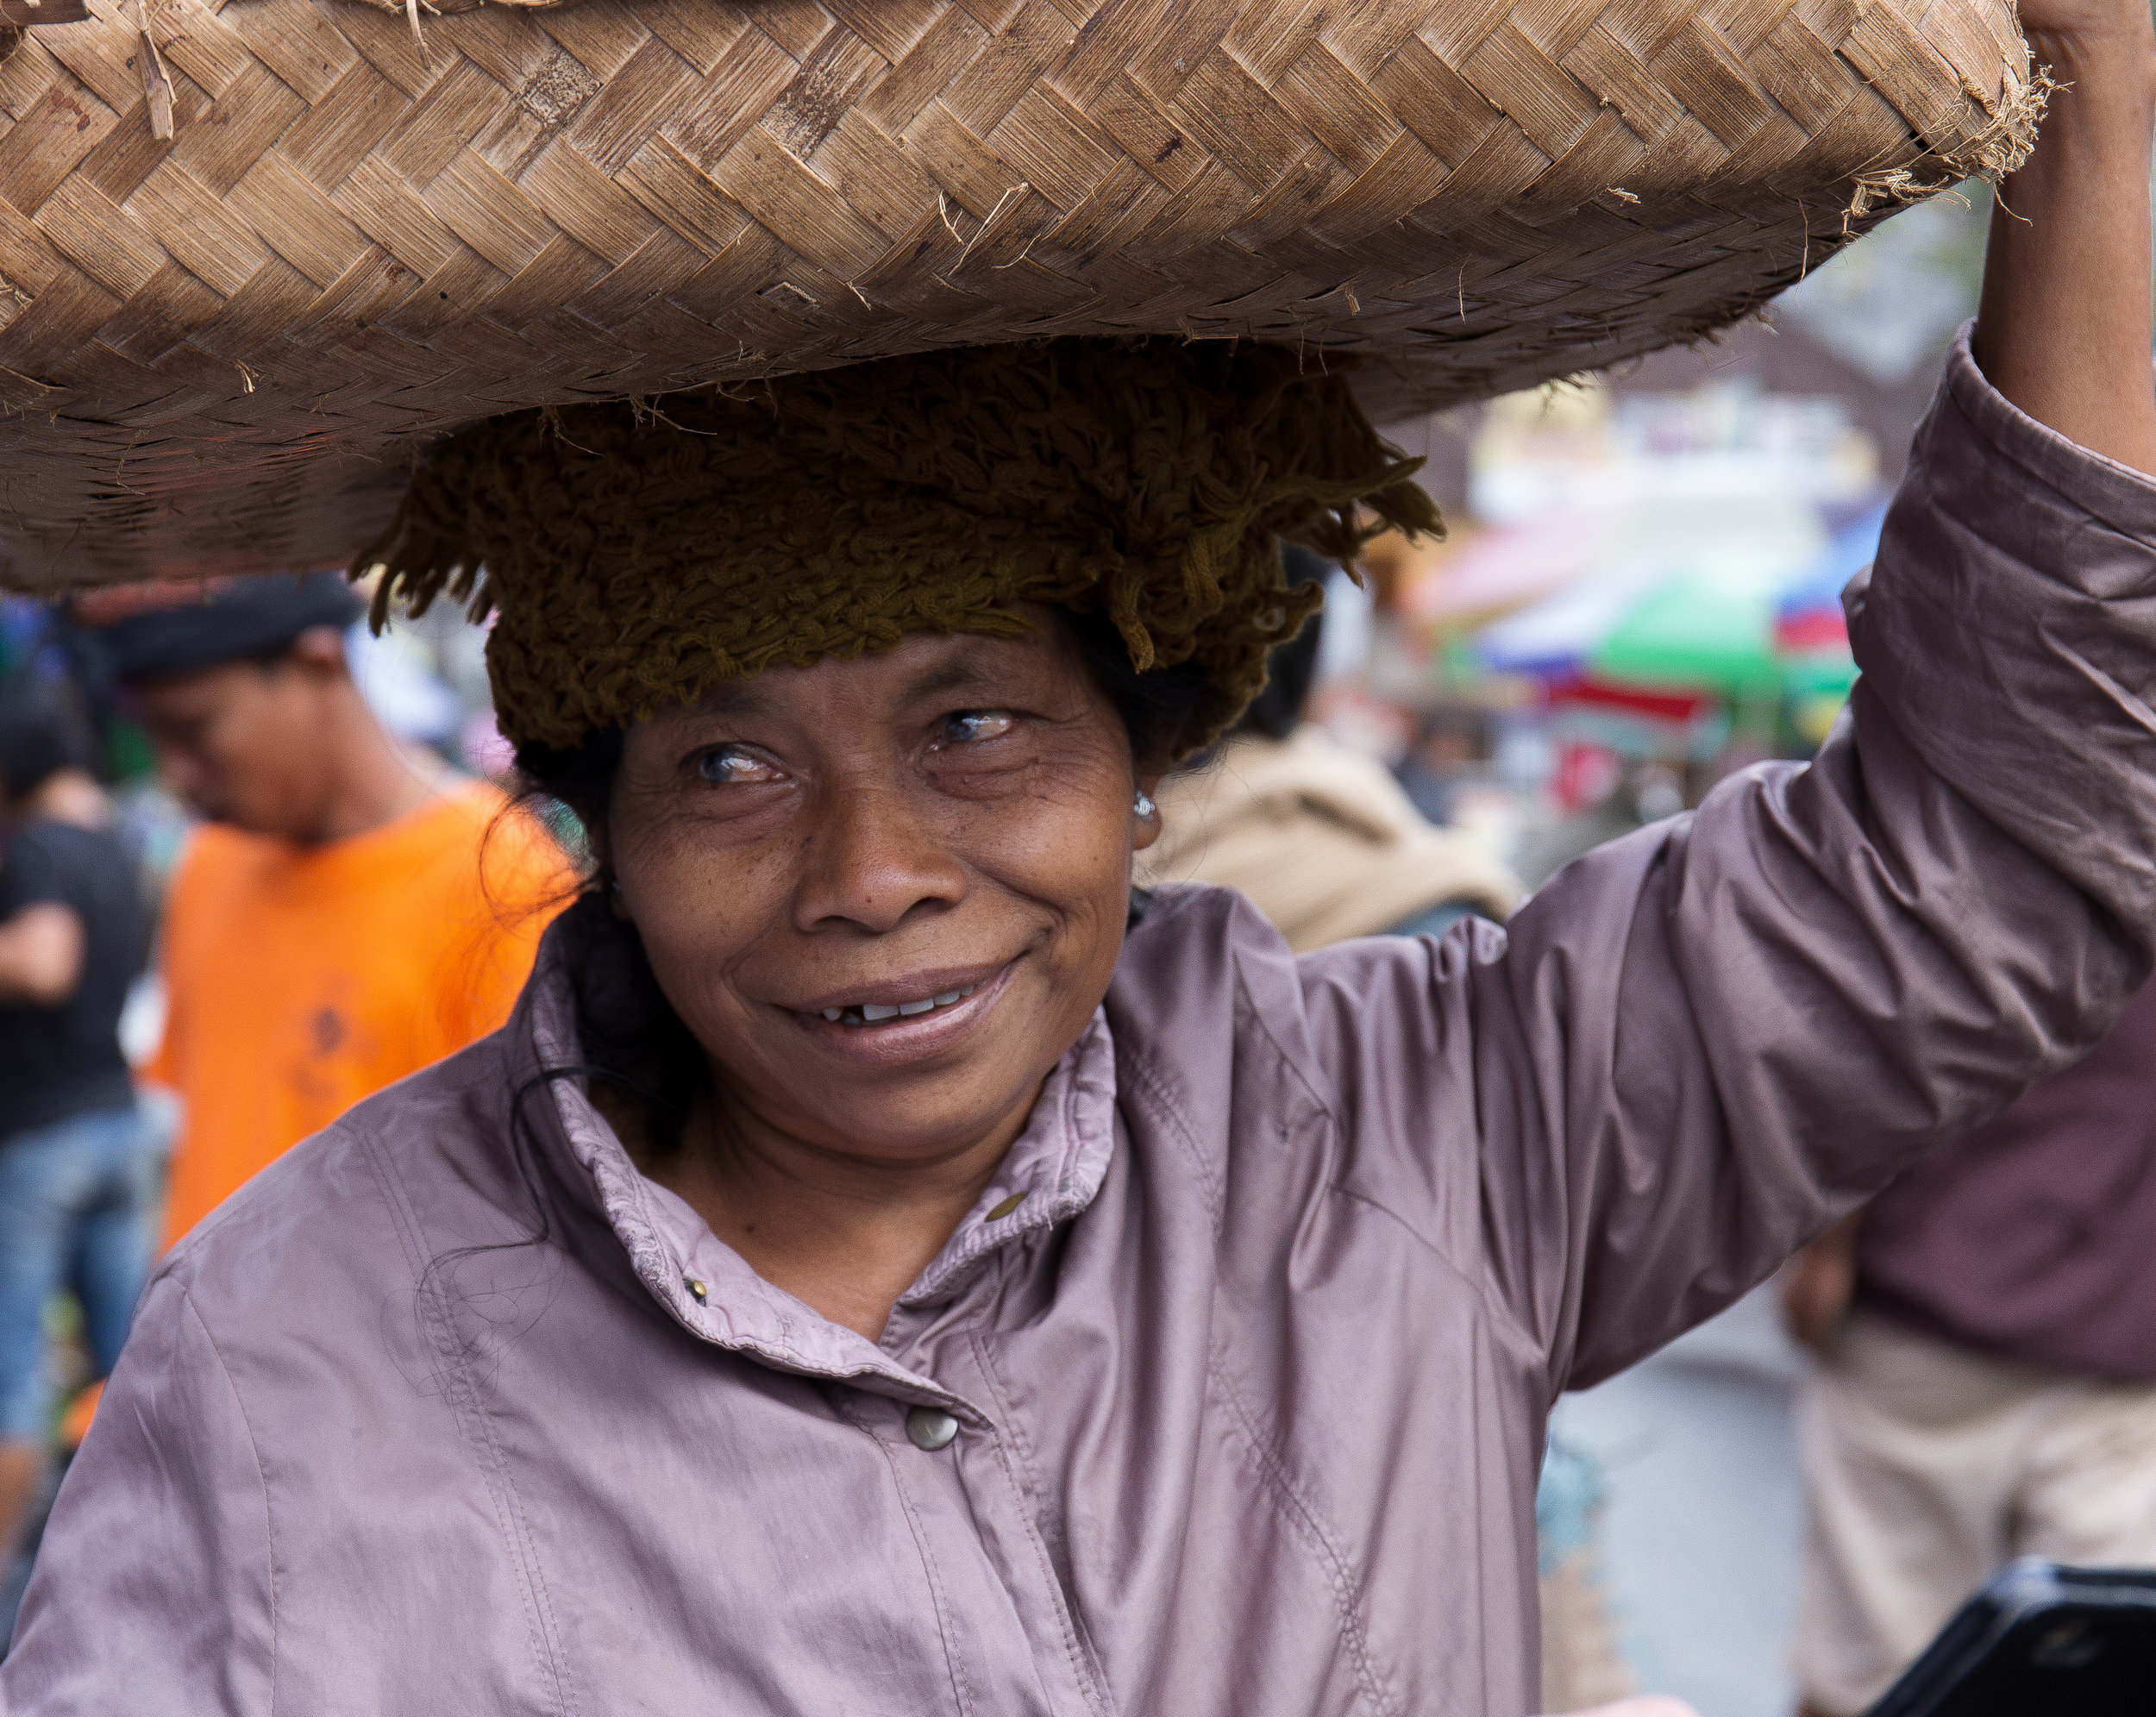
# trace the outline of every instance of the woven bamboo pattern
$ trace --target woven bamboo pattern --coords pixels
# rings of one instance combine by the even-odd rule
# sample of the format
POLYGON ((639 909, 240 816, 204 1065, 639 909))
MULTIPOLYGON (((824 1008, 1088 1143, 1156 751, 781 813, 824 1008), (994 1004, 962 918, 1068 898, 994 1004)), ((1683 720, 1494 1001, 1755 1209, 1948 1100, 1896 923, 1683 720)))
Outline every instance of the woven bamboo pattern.
POLYGON ((941 346, 1069 333, 1177 332, 1365 354, 1373 410, 1391 418, 1695 337, 1753 309, 1904 196, 2018 159, 2038 100, 2007 0, 668 0, 436 10, 345 0, 89 0, 86 20, 23 28, 0 74, 0 575, 15 588, 338 564, 379 524, 424 438, 502 410, 641 395, 941 346))

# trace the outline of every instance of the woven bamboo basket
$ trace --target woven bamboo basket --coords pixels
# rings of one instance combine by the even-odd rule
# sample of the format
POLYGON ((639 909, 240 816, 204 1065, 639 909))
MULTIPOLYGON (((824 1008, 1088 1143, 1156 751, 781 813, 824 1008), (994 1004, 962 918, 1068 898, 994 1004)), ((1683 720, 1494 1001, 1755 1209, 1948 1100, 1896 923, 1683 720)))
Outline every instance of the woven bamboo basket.
POLYGON ((1753 310, 1900 200, 2019 158, 2040 101, 2008 0, 593 0, 548 8, 332 0, 0 0, 15 39, 0 80, 0 583, 20 588, 337 564, 385 518, 411 456, 429 436, 501 410, 654 393, 923 348, 1058 334, 1144 331, 1294 342, 1315 362, 1356 352, 1374 410, 1390 419, 1695 337, 1753 310))

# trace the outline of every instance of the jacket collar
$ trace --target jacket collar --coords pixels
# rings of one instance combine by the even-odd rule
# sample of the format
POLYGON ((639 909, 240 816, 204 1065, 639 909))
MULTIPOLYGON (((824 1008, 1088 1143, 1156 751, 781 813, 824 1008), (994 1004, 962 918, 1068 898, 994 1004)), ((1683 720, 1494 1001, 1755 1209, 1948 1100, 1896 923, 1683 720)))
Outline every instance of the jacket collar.
MULTIPOLYGON (((583 899, 547 930, 532 975, 507 1029, 517 1085, 533 1135, 571 1194, 605 1220, 644 1288, 678 1324, 699 1339, 802 1375, 856 1380, 861 1386, 906 1399, 967 1406, 856 1332, 830 1322, 805 1303, 758 1275, 682 1199, 641 1174, 611 1125, 590 1100, 587 1080, 580 1075, 544 1080, 545 1070, 584 1064, 582 1023, 599 1017, 614 1037, 636 1032, 654 1004, 633 928, 615 919, 600 900, 583 899)), ((989 1187, 897 1305, 902 1309, 925 1308, 956 1296, 1001 1248, 1079 1215, 1098 1193, 1115 1147, 1114 1052, 1105 1014, 1100 1010, 1049 1075, 1024 1131, 1007 1153, 989 1187)))

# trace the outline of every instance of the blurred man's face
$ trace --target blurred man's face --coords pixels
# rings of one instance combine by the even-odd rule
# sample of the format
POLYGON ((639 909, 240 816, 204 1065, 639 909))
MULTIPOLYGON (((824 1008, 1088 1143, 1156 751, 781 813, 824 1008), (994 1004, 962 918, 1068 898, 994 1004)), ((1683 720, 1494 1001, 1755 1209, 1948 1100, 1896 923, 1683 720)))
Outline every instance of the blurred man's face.
POLYGON ((163 779, 170 789, 201 816, 255 833, 304 842, 315 838, 325 819, 333 784, 328 754, 335 717, 330 703, 342 676, 342 641, 329 635, 338 657, 333 667, 307 638, 274 663, 235 662, 130 688, 126 703, 155 745, 163 779))

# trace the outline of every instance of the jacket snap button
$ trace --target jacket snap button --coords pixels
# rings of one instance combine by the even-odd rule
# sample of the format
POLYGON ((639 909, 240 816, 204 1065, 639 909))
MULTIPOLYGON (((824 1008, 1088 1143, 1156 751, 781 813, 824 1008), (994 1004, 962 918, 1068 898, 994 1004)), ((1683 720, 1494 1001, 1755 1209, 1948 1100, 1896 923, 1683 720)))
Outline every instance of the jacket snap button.
POLYGON ((919 1449, 931 1452, 944 1449, 956 1438, 960 1426, 955 1416, 941 1409, 923 1406, 916 1406, 909 1409, 905 1421, 908 1438, 919 1449))

